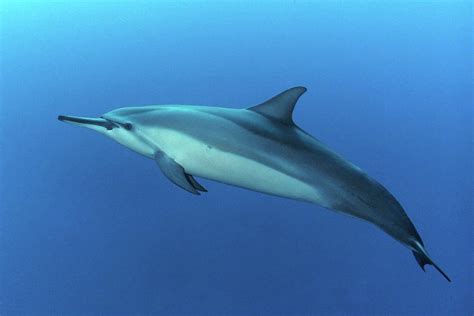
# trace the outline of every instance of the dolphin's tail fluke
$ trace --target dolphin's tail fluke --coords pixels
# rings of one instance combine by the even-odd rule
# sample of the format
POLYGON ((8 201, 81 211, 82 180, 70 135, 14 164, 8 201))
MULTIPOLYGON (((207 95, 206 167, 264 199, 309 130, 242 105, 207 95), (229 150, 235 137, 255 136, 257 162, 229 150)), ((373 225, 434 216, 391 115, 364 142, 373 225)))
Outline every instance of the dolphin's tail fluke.
POLYGON ((444 277, 447 281, 451 282, 451 280, 443 270, 436 264, 433 261, 429 256, 425 250, 423 245, 417 242, 415 242, 415 246, 416 250, 412 250, 416 260, 424 272, 425 270, 424 266, 427 264, 434 266, 444 277))

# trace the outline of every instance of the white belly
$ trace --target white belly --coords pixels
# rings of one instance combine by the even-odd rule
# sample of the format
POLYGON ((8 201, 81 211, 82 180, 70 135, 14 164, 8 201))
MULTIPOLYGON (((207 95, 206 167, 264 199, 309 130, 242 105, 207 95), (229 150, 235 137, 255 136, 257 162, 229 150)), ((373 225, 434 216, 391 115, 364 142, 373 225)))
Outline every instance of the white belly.
POLYGON ((228 152, 222 151, 209 144, 206 144, 187 135, 171 130, 159 129, 158 145, 160 149, 182 166, 185 170, 189 174, 257 191, 289 198, 307 201, 313 201, 318 198, 318 193, 313 187, 293 177, 251 159, 228 152))

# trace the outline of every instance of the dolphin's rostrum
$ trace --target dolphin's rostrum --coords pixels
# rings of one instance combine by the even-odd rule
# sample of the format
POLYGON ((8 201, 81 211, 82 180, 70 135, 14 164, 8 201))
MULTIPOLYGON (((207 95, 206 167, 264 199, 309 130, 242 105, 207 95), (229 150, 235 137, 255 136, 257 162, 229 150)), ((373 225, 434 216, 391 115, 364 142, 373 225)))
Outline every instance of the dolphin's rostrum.
POLYGON ((201 177, 265 193, 312 203, 357 217, 372 223, 409 248, 422 268, 427 264, 432 265, 449 281, 449 277, 434 263, 426 251, 422 241, 414 226, 399 203, 388 190, 357 167, 334 152, 293 123, 292 113, 297 100, 307 89, 303 87, 296 87, 287 90, 261 104, 245 109, 235 109, 215 107, 184 105, 163 105, 120 108, 107 113, 98 118, 88 118, 69 116, 58 116, 59 120, 92 129, 108 136, 125 146, 142 155, 155 160, 165 176, 178 186, 194 194, 207 191, 193 176, 201 177))

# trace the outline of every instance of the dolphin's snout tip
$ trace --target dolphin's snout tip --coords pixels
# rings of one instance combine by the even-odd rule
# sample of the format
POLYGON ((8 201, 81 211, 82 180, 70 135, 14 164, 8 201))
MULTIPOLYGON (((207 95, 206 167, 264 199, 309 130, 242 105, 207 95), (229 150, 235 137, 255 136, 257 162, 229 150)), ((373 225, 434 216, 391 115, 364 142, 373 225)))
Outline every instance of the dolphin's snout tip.
POLYGON ((111 130, 116 127, 118 127, 118 125, 106 119, 102 118, 92 118, 76 116, 62 115, 58 115, 58 120, 63 122, 88 128, 101 131, 103 130, 100 128, 104 128, 107 130, 111 130))
POLYGON ((66 122, 69 123, 76 123, 83 124, 92 123, 98 119, 95 119, 89 118, 74 116, 62 115, 58 115, 57 119, 60 121, 66 122))

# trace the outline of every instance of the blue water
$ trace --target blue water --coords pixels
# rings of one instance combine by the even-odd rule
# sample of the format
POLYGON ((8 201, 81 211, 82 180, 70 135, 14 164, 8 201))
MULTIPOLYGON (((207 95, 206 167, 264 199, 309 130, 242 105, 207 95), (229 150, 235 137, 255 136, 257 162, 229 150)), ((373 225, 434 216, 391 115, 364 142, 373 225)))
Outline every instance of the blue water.
POLYGON ((472 315, 472 175, 472 10, 470 2, 302 2, 297 0, 281 2, 82 2, 35 2, 3 1, 0 8, 1 34, 0 315, 119 315, 192 315, 472 315), (174 103, 214 105, 239 108, 256 104, 296 84, 309 88, 294 110, 297 124, 379 180, 398 198, 417 227, 431 255, 453 280, 450 284, 430 266, 424 274, 409 251, 374 226, 312 205, 260 194, 200 179, 210 193, 197 197, 181 190, 164 178, 156 164, 93 132, 56 121, 57 114, 96 116, 121 106, 174 103))

